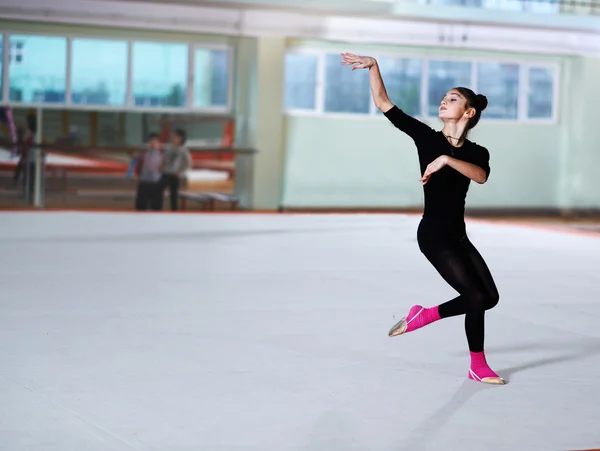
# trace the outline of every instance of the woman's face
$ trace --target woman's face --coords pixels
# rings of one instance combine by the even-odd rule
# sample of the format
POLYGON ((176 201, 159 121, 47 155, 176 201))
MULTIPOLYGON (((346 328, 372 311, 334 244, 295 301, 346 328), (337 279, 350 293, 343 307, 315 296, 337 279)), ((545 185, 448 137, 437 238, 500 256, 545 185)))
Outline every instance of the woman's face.
POLYGON ((471 109, 466 107, 466 100, 457 90, 449 90, 442 100, 439 107, 439 117, 442 119, 453 120, 457 121, 464 117, 468 118, 467 112, 471 109))

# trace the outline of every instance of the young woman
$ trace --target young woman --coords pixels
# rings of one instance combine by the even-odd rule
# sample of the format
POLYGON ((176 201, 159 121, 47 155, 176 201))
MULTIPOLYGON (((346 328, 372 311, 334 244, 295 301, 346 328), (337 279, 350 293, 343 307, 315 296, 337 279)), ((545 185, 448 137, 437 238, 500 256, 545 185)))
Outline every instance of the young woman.
POLYGON ((492 308, 498 303, 499 295, 491 274, 484 260, 467 237, 464 218, 466 194, 471 180, 481 184, 486 182, 490 173, 488 150, 468 140, 467 133, 478 123, 482 111, 488 106, 486 97, 463 87, 451 89, 441 101, 438 114, 444 125, 441 131, 436 131, 405 113, 390 102, 376 60, 371 57, 342 53, 343 65, 351 65, 353 69, 368 69, 370 73, 370 84, 374 102, 394 126, 412 138, 417 148, 422 176, 420 180, 424 187, 424 213, 417 232, 419 248, 439 273, 460 295, 452 300, 430 308, 415 305, 409 310, 408 315, 391 328, 388 336, 395 336, 414 331, 440 319, 465 314, 465 328, 471 359, 469 379, 492 384, 505 384, 504 380, 488 366, 484 352, 484 325, 485 311, 492 308))

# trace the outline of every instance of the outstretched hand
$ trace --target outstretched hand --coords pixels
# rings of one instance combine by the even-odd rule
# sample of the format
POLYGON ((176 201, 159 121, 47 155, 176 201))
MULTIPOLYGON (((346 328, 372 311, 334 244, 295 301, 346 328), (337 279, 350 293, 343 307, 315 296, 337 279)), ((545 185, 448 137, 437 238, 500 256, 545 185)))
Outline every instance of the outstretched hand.
POLYGON ((428 165, 423 175, 419 180, 424 185, 427 183, 432 174, 438 171, 448 164, 448 155, 441 155, 428 165))
POLYGON ((349 53, 342 53, 341 55, 344 61, 340 64, 345 65, 353 65, 352 70, 359 69, 369 68, 373 66, 376 62, 374 58, 367 56, 359 56, 349 53))

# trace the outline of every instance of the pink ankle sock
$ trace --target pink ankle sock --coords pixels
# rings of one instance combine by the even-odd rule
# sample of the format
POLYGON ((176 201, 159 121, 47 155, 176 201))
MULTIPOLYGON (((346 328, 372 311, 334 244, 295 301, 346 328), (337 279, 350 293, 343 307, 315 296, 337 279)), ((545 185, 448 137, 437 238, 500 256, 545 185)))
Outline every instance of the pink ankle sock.
POLYGON ((406 318, 407 324, 408 322, 406 332, 410 332, 416 330, 429 324, 436 321, 441 319, 438 310, 437 306, 429 308, 425 308, 419 305, 414 305, 410 310, 406 318))
POLYGON ((475 380, 480 380, 486 378, 497 378, 499 377, 489 366, 486 360, 484 352, 470 352, 471 360, 471 364, 469 374, 469 378, 475 380))

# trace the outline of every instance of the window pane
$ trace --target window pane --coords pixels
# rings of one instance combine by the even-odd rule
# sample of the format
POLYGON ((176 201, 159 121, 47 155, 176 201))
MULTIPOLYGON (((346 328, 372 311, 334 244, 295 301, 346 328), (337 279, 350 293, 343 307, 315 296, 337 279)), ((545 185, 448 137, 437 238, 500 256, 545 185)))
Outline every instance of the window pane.
POLYGON ((369 113, 371 100, 371 95, 369 81, 369 71, 365 69, 361 69, 352 71, 350 66, 343 66, 340 64, 342 60, 338 54, 328 54, 325 58, 325 112, 332 112, 355 113, 369 113))
POLYGON ((315 109, 316 103, 317 70, 318 62, 318 56, 313 54, 303 54, 287 53, 285 57, 285 109, 306 109, 311 110, 315 109))
POLYGON ((199 107, 222 106, 227 106, 229 102, 229 52, 225 50, 196 49, 194 59, 194 106, 199 107))
POLYGON ((152 106, 181 107, 186 105, 188 61, 188 46, 183 44, 151 43, 135 42, 133 46, 133 76, 132 85, 134 105, 147 107, 152 106))
POLYGON ((41 103, 61 103, 65 101, 66 81, 66 74, 67 42, 66 38, 58 37, 10 35, 10 55, 9 72, 10 100, 14 102, 41 103))
POLYGON ((428 91, 428 115, 433 116, 437 116, 440 103, 447 92, 451 89, 457 87, 464 87, 471 88, 471 62, 443 61, 430 61, 428 66, 429 70, 428 77, 429 86, 428 91))
POLYGON ((518 119, 518 98, 519 66, 515 64, 487 63, 478 63, 478 92, 484 95, 488 98, 488 106, 484 113, 485 117, 491 118, 514 119, 518 119))
MULTIPOLYGON (((378 62, 388 95, 391 101, 408 114, 414 116, 420 115, 421 80, 422 66, 422 60, 418 59, 401 59, 397 58, 381 57, 378 62)), ((383 113, 378 110, 379 115, 383 113)))
POLYGON ((127 65, 128 55, 127 42, 104 40, 82 39, 72 39, 71 101, 75 104, 113 105, 121 106, 125 105, 127 86, 127 65))
POLYGON ((554 94, 554 83, 553 70, 546 68, 531 68, 529 71, 528 108, 528 118, 551 118, 552 114, 554 94))

